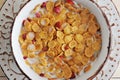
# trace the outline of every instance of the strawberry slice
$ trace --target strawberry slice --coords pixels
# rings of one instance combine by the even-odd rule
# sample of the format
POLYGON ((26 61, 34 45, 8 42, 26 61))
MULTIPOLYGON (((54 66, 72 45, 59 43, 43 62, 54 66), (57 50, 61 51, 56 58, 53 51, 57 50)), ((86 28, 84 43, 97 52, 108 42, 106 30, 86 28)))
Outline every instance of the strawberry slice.
POLYGON ((69 49, 69 46, 67 44, 64 48, 65 50, 69 49))
POLYGON ((61 11, 61 10, 60 6, 55 6, 53 10, 55 11, 53 12, 60 13, 61 11))
POLYGON ((61 10, 60 6, 55 6, 54 8, 54 12, 59 13, 61 12, 61 10))
POLYGON ((44 77, 44 74, 42 73, 40 74, 39 75, 39 76, 44 77))
POLYGON ((24 56, 23 58, 24 60, 27 59, 27 56, 24 56))
POLYGON ((56 27, 60 29, 61 27, 61 23, 60 22, 56 22, 55 24, 55 28, 56 27))
POLYGON ((22 35, 23 40, 27 39, 26 38, 26 33, 22 35))
POLYGON ((23 20, 22 25, 25 26, 27 24, 25 23, 31 22, 31 19, 29 18, 25 19, 27 20, 23 20))
POLYGON ((38 12, 34 14, 36 15, 35 16, 38 18, 42 17, 40 16, 42 15, 38 12))
POLYGON ((35 37, 32 41, 32 42, 34 45, 36 41, 35 37))
POLYGON ((75 3, 71 0, 66 0, 66 2, 72 5, 75 3))
POLYGON ((46 8, 46 2, 43 2, 41 6, 41 8, 46 8))
POLYGON ((59 55, 60 59, 61 59, 65 58, 64 57, 62 54, 60 57, 59 55))
POLYGON ((75 77, 75 73, 73 71, 71 76, 70 79, 74 79, 75 77))
POLYGON ((30 23, 32 21, 31 18, 28 17, 27 19, 30 23))
POLYGON ((26 20, 23 20, 22 24, 24 27, 25 23, 26 20))
POLYGON ((43 46, 42 51, 48 51, 48 46, 44 47, 43 46))

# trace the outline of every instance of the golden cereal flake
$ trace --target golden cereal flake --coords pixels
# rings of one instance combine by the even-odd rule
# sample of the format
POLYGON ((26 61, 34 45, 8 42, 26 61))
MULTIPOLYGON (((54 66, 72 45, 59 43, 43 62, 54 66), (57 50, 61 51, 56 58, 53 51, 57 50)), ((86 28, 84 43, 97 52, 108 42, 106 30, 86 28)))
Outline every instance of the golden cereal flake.
POLYGON ((36 44, 35 46, 37 51, 38 49, 38 51, 42 50, 43 47, 42 42, 41 44, 36 44))
POLYGON ((99 42, 98 40, 92 44, 92 48, 96 51, 99 51, 101 47, 101 42, 99 42))
POLYGON ((69 44, 69 46, 71 49, 77 46, 77 42, 74 40, 72 40, 69 44))
POLYGON ((40 26, 36 23, 33 23, 32 26, 32 30, 35 32, 40 32, 41 30, 40 26))
POLYGON ((59 72, 61 73, 56 73, 57 78, 63 78, 64 76, 64 72, 59 72))
POLYGON ((40 52, 38 55, 39 58, 41 59, 46 58, 46 52, 40 52))
POLYGON ((82 59, 81 62, 84 66, 85 65, 88 63, 89 59, 89 58, 84 55, 82 55, 82 59))
POLYGON ((23 49, 27 49, 28 44, 25 42, 21 44, 21 48, 23 49))
POLYGON ((30 58, 34 58, 35 57, 35 53, 30 51, 28 53, 28 57, 30 58))
POLYGON ((79 43, 81 43, 82 40, 83 42, 83 36, 80 34, 76 34, 75 36, 75 40, 79 43))
POLYGON ((24 43, 23 35, 20 35, 19 38, 19 43, 22 44, 24 43))
POLYGON ((56 22, 61 21, 61 22, 65 22, 66 19, 66 15, 65 15, 67 11, 66 11, 65 7, 64 10, 63 8, 58 16, 56 16, 55 20, 56 18, 56 22))
POLYGON ((50 48, 54 48, 56 45, 56 41, 53 40, 48 42, 48 47, 50 48))
POLYGON ((78 29, 78 27, 77 26, 73 26, 72 28, 71 26, 72 32, 73 33, 77 33, 78 29))
POLYGON ((78 67, 75 63, 74 65, 70 66, 71 70, 75 73, 78 74, 80 72, 79 65, 78 67))
POLYGON ((95 61, 96 58, 94 54, 91 58, 90 56, 90 61, 95 61))
POLYGON ((90 57, 92 57, 94 53, 94 51, 92 47, 87 47, 85 50, 85 56, 90 57))
POLYGON ((32 26, 30 22, 28 21, 26 21, 24 27, 26 31, 32 31, 32 27, 30 26, 32 26))
POLYGON ((71 59, 72 60, 68 60, 67 63, 70 67, 71 66, 75 64, 73 60, 71 59))
POLYGON ((52 58, 56 56, 56 54, 52 51, 48 51, 47 54, 47 56, 52 57, 52 58))
POLYGON ((71 33, 70 35, 66 35, 64 39, 65 43, 68 43, 73 40, 73 35, 71 33))
POLYGON ((57 51, 57 55, 58 54, 62 52, 61 45, 62 44, 57 43, 54 49, 58 50, 57 51))
POLYGON ((44 77, 51 78, 51 75, 49 73, 45 73, 44 76, 44 77))
POLYGON ((40 68, 39 70, 39 67, 35 64, 34 64, 31 66, 34 71, 39 74, 42 72, 40 68))
POLYGON ((46 39, 44 39, 43 38, 42 43, 44 47, 47 46, 48 48, 48 41, 50 40, 46 39))
POLYGON ((64 37, 64 33, 61 31, 57 31, 57 37, 63 39, 64 37))
POLYGON ((63 39, 57 38, 57 41, 61 44, 65 43, 65 41, 63 39))
POLYGON ((36 33, 35 34, 35 40, 37 41, 41 41, 41 35, 39 34, 42 34, 38 32, 36 33))
POLYGON ((58 0, 55 2, 55 6, 60 6, 62 2, 62 0, 58 0))
POLYGON ((48 37, 48 36, 47 32, 43 31, 41 31, 39 35, 41 39, 47 39, 48 37))
POLYGON ((91 64, 87 65, 84 69, 85 74, 86 72, 90 71, 91 67, 91 64))
POLYGON ((48 64, 48 62, 46 58, 41 58, 43 59, 40 59, 41 64, 46 67, 48 64))
POLYGON ((56 67, 52 64, 46 69, 50 72, 53 72, 55 68, 56 67))
POLYGON ((67 12, 66 14, 68 18, 72 18, 75 19, 75 13, 73 12, 67 12))
POLYGON ((82 34, 86 32, 87 30, 87 26, 88 28, 87 24, 82 24, 80 25, 78 30, 80 34, 82 34))
POLYGON ((54 62, 59 65, 63 65, 63 60, 58 56, 54 58, 54 62))
POLYGON ((68 49, 66 50, 65 51, 65 56, 68 57, 72 56, 73 53, 72 49, 68 49))
POLYGON ((81 21, 77 20, 73 22, 72 25, 73 26, 80 26, 80 22, 81 21))
POLYGON ((76 55, 78 56, 73 57, 73 60, 75 64, 80 64, 81 62, 82 60, 83 62, 82 57, 81 55, 76 55))
POLYGON ((85 47, 85 45, 81 43, 80 43, 76 45, 74 49, 75 51, 80 53, 83 52, 83 51, 85 47))
POLYGON ((28 54, 28 51, 26 49, 22 49, 22 53, 24 57, 25 55, 27 58, 28 54))
POLYGON ((79 9, 78 9, 74 7, 70 5, 72 4, 66 3, 65 2, 65 6, 69 11, 74 12, 79 12, 79 9))
POLYGON ((95 34, 97 31, 97 29, 95 25, 91 25, 93 26, 89 26, 88 30, 91 34, 95 34))
POLYGON ((88 46, 92 46, 93 42, 94 42, 93 39, 94 38, 87 38, 86 41, 86 45, 88 46))
POLYGON ((70 68, 67 64, 63 64, 61 67, 63 72, 64 72, 64 77, 65 79, 69 79, 71 77, 72 73, 71 69, 70 68))
POLYGON ((54 3, 55 2, 49 1, 46 3, 46 7, 47 11, 52 12, 53 11, 54 3))
POLYGON ((84 24, 89 22, 89 17, 86 13, 86 15, 81 16, 81 23, 84 24))
POLYGON ((71 19, 67 19, 67 21, 70 25, 71 24, 73 23, 75 19, 73 18, 69 18, 71 19))
POLYGON ((40 6, 40 4, 39 4, 37 5, 36 5, 34 9, 33 9, 31 13, 35 13, 39 10, 40 6))
POLYGON ((83 34, 84 39, 91 38, 93 36, 88 32, 87 32, 83 34))
POLYGON ((72 26, 68 25, 64 28, 64 33, 66 34, 70 34, 71 32, 71 27, 72 26))

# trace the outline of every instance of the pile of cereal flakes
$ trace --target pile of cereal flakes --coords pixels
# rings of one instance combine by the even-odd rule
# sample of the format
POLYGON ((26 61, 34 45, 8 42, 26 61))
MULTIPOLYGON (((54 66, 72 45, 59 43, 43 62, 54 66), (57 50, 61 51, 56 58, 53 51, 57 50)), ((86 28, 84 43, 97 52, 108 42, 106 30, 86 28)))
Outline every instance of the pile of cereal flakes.
POLYGON ((38 74, 42 77, 45 77, 49 79, 49 80, 54 79, 72 79, 76 77, 83 70, 84 73, 88 72, 91 68, 91 62, 93 62, 96 58, 101 48, 101 32, 100 27, 94 15, 86 8, 76 3, 71 0, 58 0, 56 1, 51 1, 43 2, 42 4, 38 4, 31 12, 29 17, 25 20, 23 22, 23 26, 20 33, 19 40, 21 47, 23 55, 23 57, 27 65, 28 65, 38 74))

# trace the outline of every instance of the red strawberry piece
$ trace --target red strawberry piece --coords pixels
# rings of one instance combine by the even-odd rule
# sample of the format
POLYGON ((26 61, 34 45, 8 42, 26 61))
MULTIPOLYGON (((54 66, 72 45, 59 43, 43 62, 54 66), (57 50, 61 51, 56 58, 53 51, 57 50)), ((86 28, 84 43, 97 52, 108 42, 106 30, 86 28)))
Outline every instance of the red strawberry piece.
POLYGON ((23 59, 27 59, 27 56, 24 56, 23 59))
POLYGON ((31 22, 31 18, 27 18, 28 21, 31 22))
POLYGON ((48 51, 48 46, 44 47, 43 46, 42 51, 48 51))
POLYGON ((33 45, 36 41, 36 40, 35 37, 32 41, 33 45))
POLYGON ((26 34, 25 32, 22 36, 23 40, 27 39, 26 38, 26 34))
POLYGON ((61 26, 61 23, 60 22, 56 22, 55 27, 59 28, 60 30, 61 26))
POLYGON ((43 2, 41 6, 41 8, 45 8, 46 6, 46 2, 43 2))
POLYGON ((59 55, 60 59, 61 59, 65 58, 64 57, 62 54, 60 57, 59 55))
POLYGON ((27 22, 31 22, 31 19, 29 18, 25 19, 27 20, 23 20, 22 25, 25 26, 27 22))
POLYGON ((44 74, 42 73, 40 74, 39 75, 39 76, 44 77, 44 74))
POLYGON ((55 35, 53 35, 53 40, 57 39, 57 36, 55 35))
POLYGON ((53 8, 54 12, 59 13, 61 12, 61 10, 60 6, 56 6, 55 8, 54 6, 54 10, 53 8))
POLYGON ((75 73, 73 71, 71 76, 70 79, 74 79, 75 77, 75 73))
POLYGON ((26 20, 23 20, 22 24, 24 27, 25 23, 26 20))
POLYGON ((69 49, 69 46, 67 44, 64 48, 65 50, 69 49))
POLYGON ((39 12, 38 12, 34 14, 36 15, 35 16, 38 18, 42 17, 41 16, 39 12))
POLYGON ((66 2, 72 5, 75 3, 71 0, 66 0, 66 2))

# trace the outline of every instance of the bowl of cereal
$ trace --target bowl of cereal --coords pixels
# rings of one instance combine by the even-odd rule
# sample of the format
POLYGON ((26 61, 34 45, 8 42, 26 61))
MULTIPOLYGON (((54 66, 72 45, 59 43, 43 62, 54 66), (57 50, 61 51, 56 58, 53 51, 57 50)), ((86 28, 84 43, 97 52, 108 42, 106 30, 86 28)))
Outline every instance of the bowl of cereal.
POLYGON ((89 78, 95 74, 101 67, 104 63, 106 59, 108 54, 109 38, 109 30, 106 22, 104 16, 97 6, 92 3, 91 1, 81 0, 60 0, 54 1, 40 0, 34 0, 25 5, 17 16, 15 20, 12 32, 12 46, 14 57, 20 68, 30 79, 35 80, 54 80, 52 79, 59 80, 67 80, 65 79, 85 80, 89 78))

